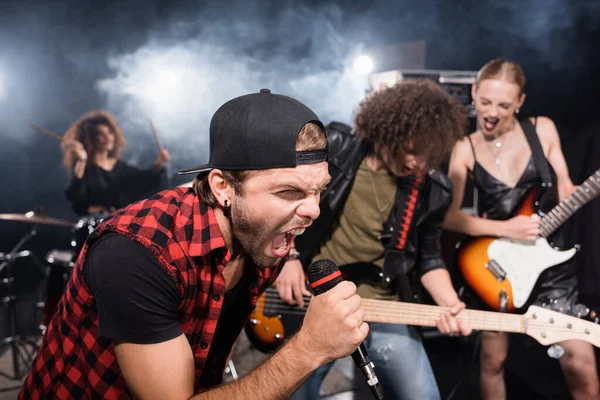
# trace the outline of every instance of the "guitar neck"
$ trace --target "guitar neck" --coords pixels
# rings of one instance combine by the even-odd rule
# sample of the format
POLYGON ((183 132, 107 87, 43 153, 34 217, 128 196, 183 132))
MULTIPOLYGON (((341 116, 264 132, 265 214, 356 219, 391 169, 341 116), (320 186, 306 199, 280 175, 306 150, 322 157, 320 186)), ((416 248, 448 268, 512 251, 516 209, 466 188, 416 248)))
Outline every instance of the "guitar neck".
MULTIPOLYGON (((543 345, 548 345, 566 340, 575 339, 583 340, 600 348, 600 325, 541 307, 531 305, 525 314, 512 314, 465 309, 459 313, 458 318, 466 323, 475 330, 519 333, 528 335, 534 338, 543 345)), ((429 305, 363 298, 361 306, 365 312, 365 321, 420 326, 435 326, 435 322, 448 308, 429 305)), ((253 322, 254 329, 262 326, 263 330, 254 341, 266 340, 263 335, 275 335, 274 343, 280 343, 286 332, 278 319, 287 316, 299 318, 301 322, 286 321, 286 326, 299 328, 310 298, 305 297, 305 306, 301 308, 291 306, 281 300, 275 288, 271 286, 256 304, 257 318, 263 322, 253 322), (261 318, 270 316, 278 321, 276 325, 261 318)))
POLYGON ((600 169, 593 174, 575 191, 556 206, 549 212, 542 217, 540 228, 542 237, 547 237, 557 229, 581 207, 596 197, 600 192, 600 169))
MULTIPOLYGON (((419 304, 370 299, 362 299, 362 308, 366 311, 365 320, 369 322, 376 322, 402 324, 421 326, 435 326, 435 321, 440 318, 440 314, 448 309, 442 307, 419 304)), ((480 330, 526 333, 526 323, 525 319, 522 315, 518 315, 465 309, 460 312, 458 318, 468 323, 473 329, 480 330)))

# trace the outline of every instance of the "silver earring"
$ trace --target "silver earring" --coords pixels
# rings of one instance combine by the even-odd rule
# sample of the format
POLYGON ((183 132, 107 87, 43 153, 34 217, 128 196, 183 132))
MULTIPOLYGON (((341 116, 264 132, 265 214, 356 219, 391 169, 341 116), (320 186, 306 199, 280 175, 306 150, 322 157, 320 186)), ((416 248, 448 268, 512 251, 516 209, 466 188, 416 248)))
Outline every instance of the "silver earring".
POLYGON ((518 115, 520 110, 518 107, 515 111, 515 115, 516 113, 518 115))

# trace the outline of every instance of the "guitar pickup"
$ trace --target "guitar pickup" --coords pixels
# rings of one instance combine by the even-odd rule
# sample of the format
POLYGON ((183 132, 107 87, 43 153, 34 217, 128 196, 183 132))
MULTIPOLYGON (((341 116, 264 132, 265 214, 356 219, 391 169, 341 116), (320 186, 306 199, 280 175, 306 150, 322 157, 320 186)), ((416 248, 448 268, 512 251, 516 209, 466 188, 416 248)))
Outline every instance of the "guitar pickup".
POLYGON ((489 262, 485 264, 485 268, 489 270, 494 276, 498 281, 499 282, 503 282, 506 278, 506 273, 500 265, 494 260, 490 260, 489 262))

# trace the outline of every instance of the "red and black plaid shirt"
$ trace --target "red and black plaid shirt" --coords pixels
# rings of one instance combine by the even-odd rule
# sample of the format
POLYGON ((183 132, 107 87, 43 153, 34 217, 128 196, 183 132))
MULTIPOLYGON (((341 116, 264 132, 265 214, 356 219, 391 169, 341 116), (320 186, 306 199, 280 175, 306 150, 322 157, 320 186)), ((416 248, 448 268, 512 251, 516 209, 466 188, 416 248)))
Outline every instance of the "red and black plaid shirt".
POLYGON ((226 329, 220 329, 218 337, 214 335, 220 315, 225 291, 225 283, 222 271, 231 257, 212 209, 205 204, 189 189, 179 188, 164 191, 146 200, 138 202, 118 211, 101 225, 91 234, 78 258, 70 281, 51 321, 29 375, 20 394, 19 399, 41 398, 78 399, 85 398, 128 399, 132 396, 118 366, 112 340, 99 336, 96 302, 86 283, 84 268, 87 252, 93 242, 105 232, 116 232, 139 242, 148 248, 173 279, 182 299, 179 308, 181 327, 188 340, 195 358, 195 388, 197 392, 221 382, 224 368, 232 346, 252 311, 259 296, 274 280, 279 272, 277 267, 264 269, 248 268, 249 284, 240 294, 238 305, 227 314, 226 329), (220 350, 211 352, 211 347, 220 350))

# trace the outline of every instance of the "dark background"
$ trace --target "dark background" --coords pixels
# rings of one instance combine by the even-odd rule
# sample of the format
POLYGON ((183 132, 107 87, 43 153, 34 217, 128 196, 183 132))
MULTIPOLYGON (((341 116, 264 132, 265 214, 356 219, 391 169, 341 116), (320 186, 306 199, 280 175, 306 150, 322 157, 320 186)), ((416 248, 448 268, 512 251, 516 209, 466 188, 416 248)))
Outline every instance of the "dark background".
MULTIPOLYGON (((352 123, 352 112, 364 92, 364 81, 348 72, 354 55, 378 47, 421 40, 426 42, 426 69, 477 70, 491 58, 502 57, 518 62, 527 73, 527 98, 521 116, 547 115, 557 124, 573 182, 580 183, 600 167, 600 118, 598 114, 600 19, 600 1, 536 0, 480 2, 475 0, 451 1, 258 1, 94 1, 90 0, 41 2, 4 0, 0 6, 0 213, 22 213, 40 207, 50 216, 77 221, 62 194, 69 178, 60 165, 62 154, 56 141, 31 129, 32 122, 61 134, 82 114, 90 109, 105 108, 114 113, 128 140, 124 160, 143 167, 151 165, 157 150, 147 123, 151 117, 172 157, 169 176, 163 186, 181 183, 172 172, 207 161, 208 120, 217 107, 229 98, 266 87, 299 98, 313 109, 326 123, 334 119, 352 123)), ((600 309, 599 234, 600 201, 588 205, 569 222, 570 242, 582 244, 578 270, 582 300, 600 309)), ((28 246, 41 261, 49 249, 69 247, 71 229, 43 226, 28 246)), ((29 228, 26 224, 0 220, 0 252, 7 252, 29 228)), ((377 69, 396 68, 382 60, 375 60, 377 69)))

